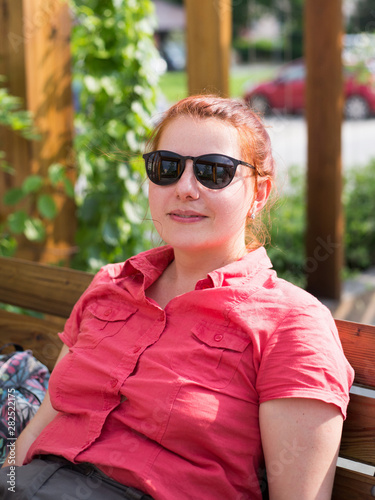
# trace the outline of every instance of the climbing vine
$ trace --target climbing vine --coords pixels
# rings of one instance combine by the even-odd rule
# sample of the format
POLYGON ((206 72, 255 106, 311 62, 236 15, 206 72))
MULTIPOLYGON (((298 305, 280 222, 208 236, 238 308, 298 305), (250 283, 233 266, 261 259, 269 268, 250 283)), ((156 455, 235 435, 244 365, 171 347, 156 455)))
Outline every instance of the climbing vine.
POLYGON ((149 226, 144 221, 147 209, 145 192, 142 186, 143 168, 139 155, 151 126, 151 118, 155 111, 159 56, 154 44, 153 35, 154 21, 152 0, 74 0, 72 5, 75 21, 72 42, 74 66, 74 87, 77 109, 75 148, 79 173, 77 195, 79 228, 77 234, 78 253, 73 264, 82 269, 96 270, 105 263, 123 260, 149 246, 149 226))

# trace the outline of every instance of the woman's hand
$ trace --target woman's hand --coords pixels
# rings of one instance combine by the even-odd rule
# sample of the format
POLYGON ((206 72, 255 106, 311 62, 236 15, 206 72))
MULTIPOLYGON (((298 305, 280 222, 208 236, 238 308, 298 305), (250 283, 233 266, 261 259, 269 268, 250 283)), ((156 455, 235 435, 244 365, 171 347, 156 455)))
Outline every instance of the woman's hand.
POLYGON ((271 400, 260 405, 260 426, 262 443, 265 457, 270 500, 330 500, 342 430, 343 418, 340 411, 336 406, 312 399, 298 398, 288 398, 271 400))

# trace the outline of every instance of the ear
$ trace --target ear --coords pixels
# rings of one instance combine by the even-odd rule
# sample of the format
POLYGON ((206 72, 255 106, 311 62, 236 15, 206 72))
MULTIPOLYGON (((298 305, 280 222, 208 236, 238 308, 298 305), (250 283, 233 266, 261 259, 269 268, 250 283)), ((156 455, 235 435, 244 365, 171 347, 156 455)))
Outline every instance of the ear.
POLYGON ((257 190, 255 198, 252 206, 248 213, 249 217, 252 213, 256 213, 262 210, 266 203, 269 197, 272 187, 272 182, 269 177, 259 178, 258 176, 257 183, 257 190))

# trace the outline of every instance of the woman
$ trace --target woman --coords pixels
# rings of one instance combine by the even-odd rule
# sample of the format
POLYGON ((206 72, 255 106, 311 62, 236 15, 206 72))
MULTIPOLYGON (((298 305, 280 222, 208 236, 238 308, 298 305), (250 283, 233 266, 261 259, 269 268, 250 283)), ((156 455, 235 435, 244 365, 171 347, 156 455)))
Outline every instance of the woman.
POLYGON ((34 499, 62 498, 85 473, 101 483, 80 483, 81 498, 103 498, 102 485, 112 489, 107 498, 151 498, 158 500, 259 500, 262 496, 264 463, 266 467, 270 500, 329 500, 353 372, 344 357, 333 319, 325 307, 309 294, 276 277, 265 251, 254 236, 254 226, 269 197, 274 177, 274 165, 269 137, 259 118, 240 102, 209 96, 188 97, 170 108, 157 127, 144 157, 149 180, 149 205, 155 227, 167 245, 141 254, 124 263, 105 266, 77 303, 60 337, 65 342, 50 381, 49 393, 36 416, 17 441, 17 465, 29 464, 17 470, 19 490, 29 477, 43 478, 33 482, 34 499), (130 488, 116 497, 114 489, 123 485, 130 488), (245 244, 248 228, 252 239, 245 244), (53 496, 47 491, 53 485, 53 496))

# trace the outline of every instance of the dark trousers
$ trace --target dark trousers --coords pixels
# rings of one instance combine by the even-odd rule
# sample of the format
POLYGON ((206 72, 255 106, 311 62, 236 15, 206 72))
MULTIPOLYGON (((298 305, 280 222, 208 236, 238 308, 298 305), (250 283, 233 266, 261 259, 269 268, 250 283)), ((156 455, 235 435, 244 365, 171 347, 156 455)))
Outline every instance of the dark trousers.
POLYGON ((0 470, 0 500, 152 500, 151 497, 134 488, 125 486, 108 477, 91 464, 73 464, 61 457, 53 456, 45 456, 34 460, 27 465, 13 468, 7 467, 0 470))

